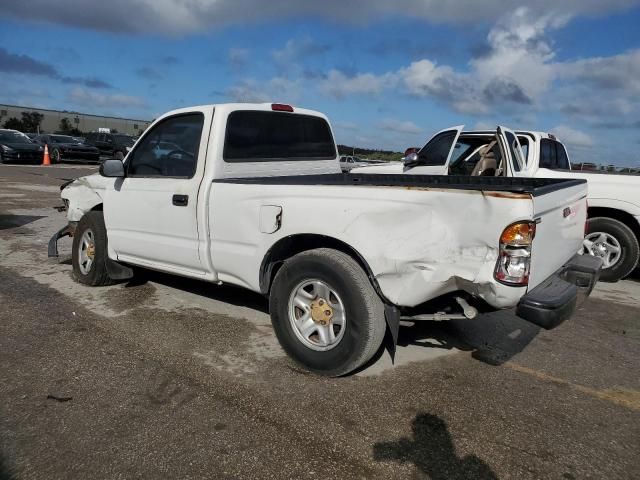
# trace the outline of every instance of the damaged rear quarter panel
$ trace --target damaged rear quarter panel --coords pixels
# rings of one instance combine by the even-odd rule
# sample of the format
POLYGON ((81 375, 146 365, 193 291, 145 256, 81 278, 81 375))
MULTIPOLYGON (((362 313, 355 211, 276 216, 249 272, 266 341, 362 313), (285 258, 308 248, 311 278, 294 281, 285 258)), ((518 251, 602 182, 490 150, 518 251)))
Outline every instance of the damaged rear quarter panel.
POLYGON ((512 222, 532 218, 532 201, 529 195, 493 195, 489 192, 424 188, 352 186, 293 186, 221 184, 214 186, 209 208, 212 260, 221 279, 259 290, 259 266, 270 247, 283 237, 302 233, 315 234, 332 237, 353 247, 368 264, 385 297, 395 305, 414 306, 448 292, 461 289, 481 297, 497 308, 514 306, 527 289, 508 287, 495 282, 493 274, 498 252, 498 240, 503 229, 512 222), (282 228, 273 234, 259 233, 259 210, 262 205, 282 205, 282 228), (229 205, 234 205, 233 212, 224 211, 229 205))

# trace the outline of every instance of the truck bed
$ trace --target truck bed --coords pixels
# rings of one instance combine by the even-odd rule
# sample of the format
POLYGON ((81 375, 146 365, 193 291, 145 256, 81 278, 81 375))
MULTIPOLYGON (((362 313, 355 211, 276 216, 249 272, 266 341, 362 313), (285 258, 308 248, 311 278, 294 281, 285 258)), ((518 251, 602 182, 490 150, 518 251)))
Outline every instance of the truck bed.
POLYGON ((506 177, 480 177, 429 175, 360 174, 337 174, 278 176, 236 178, 214 179, 213 183, 257 184, 270 185, 287 185, 372 186, 419 188, 429 188, 508 192, 528 194, 534 197, 544 195, 561 189, 586 183, 585 179, 562 179, 540 178, 506 177))

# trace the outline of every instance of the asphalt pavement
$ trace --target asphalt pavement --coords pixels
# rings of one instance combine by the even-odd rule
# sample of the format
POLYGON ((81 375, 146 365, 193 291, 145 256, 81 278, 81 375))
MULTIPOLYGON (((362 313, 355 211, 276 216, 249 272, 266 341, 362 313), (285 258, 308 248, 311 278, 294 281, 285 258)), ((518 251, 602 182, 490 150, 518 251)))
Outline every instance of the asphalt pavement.
POLYGON ((61 204, 58 186, 66 180, 97 171, 95 167, 69 166, 40 167, 0 166, 0 479, 136 478, 341 479, 531 479, 638 479, 640 472, 640 280, 632 278, 615 284, 601 284, 576 315, 553 331, 543 331, 504 311, 470 321, 422 322, 401 327, 396 366, 385 353, 359 374, 339 379, 321 378, 298 371, 281 350, 271 329, 265 298, 242 289, 208 284, 145 271, 130 282, 94 289, 72 281, 69 239, 62 241, 60 261, 47 260, 46 242, 65 222, 65 214, 52 208, 61 204))

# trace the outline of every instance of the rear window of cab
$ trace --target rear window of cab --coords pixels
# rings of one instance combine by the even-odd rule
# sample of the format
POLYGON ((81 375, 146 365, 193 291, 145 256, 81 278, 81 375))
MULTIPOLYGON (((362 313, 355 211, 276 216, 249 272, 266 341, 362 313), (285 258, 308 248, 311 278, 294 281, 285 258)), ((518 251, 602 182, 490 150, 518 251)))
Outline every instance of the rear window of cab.
POLYGON ((334 141, 327 121, 319 117, 308 115, 284 112, 240 110, 233 112, 228 116, 223 156, 225 162, 249 162, 295 160, 324 160, 335 159, 337 155, 334 141))

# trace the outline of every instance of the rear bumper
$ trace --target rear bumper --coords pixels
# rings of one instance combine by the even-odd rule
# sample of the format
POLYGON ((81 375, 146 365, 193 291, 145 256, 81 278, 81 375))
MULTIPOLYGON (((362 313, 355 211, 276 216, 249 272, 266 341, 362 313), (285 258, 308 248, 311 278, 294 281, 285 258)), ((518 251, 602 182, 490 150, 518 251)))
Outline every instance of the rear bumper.
POLYGON ((554 328, 570 317, 574 312, 578 303, 589 295, 598 280, 602 263, 601 258, 585 255, 576 255, 564 266, 560 270, 523 296, 517 307, 516 314, 526 320, 546 329, 554 328))

